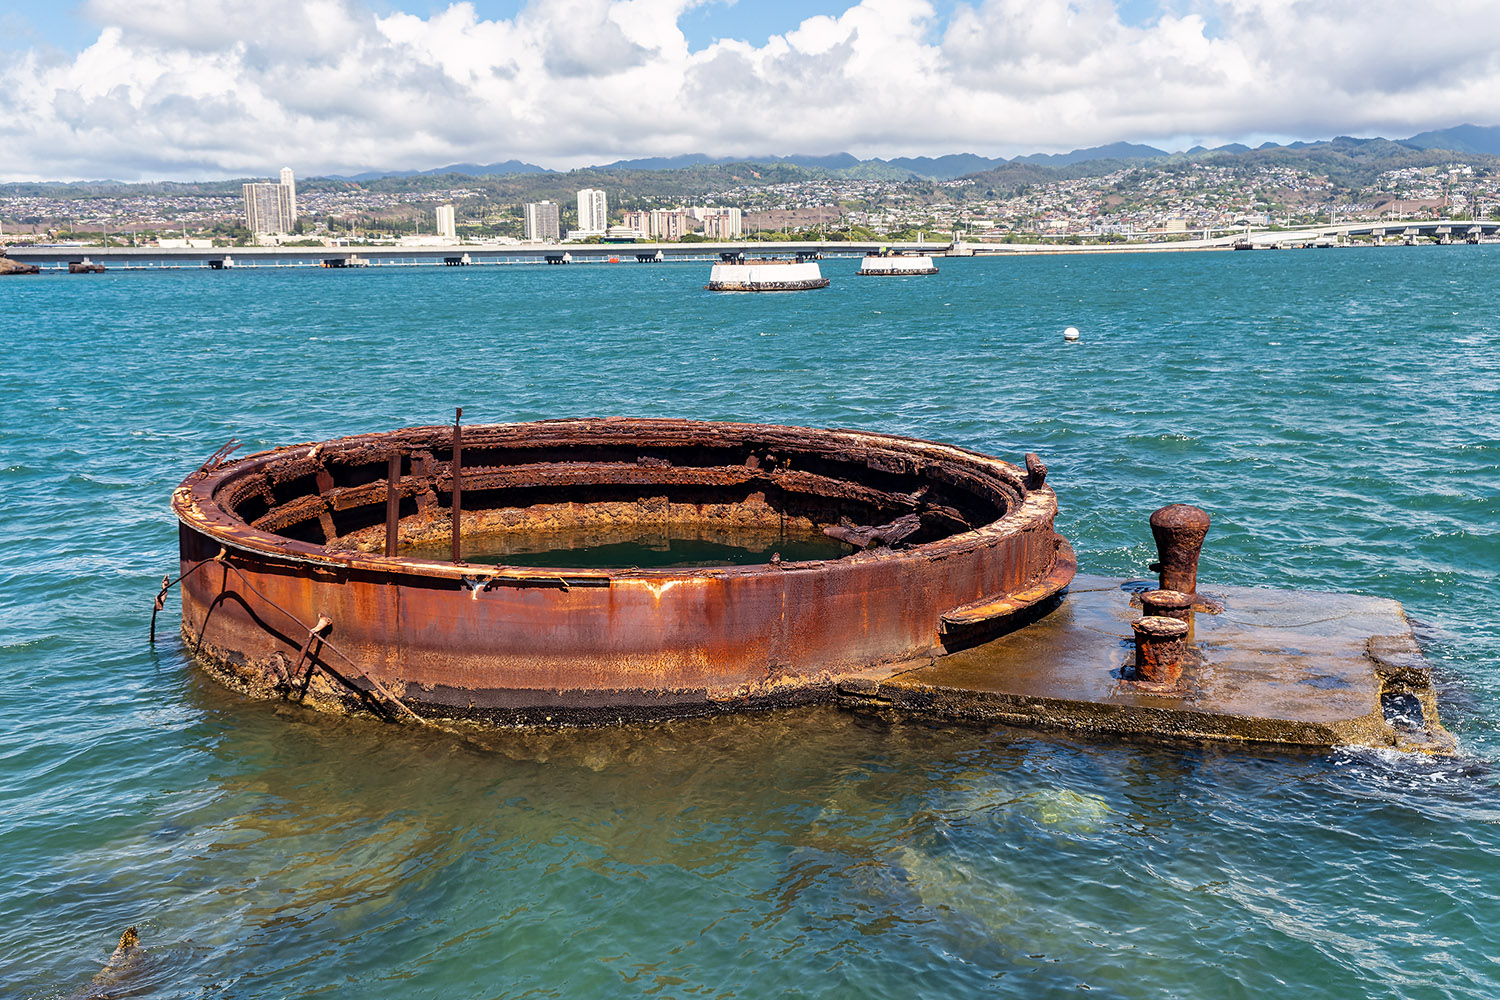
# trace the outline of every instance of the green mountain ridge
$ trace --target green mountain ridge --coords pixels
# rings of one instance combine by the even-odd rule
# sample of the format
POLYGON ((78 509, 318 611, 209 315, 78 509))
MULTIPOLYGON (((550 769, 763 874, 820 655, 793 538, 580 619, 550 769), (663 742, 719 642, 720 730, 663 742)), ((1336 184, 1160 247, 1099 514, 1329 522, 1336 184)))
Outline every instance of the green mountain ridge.
MULTIPOLYGON (((399 173, 361 179, 313 177, 298 179, 299 192, 308 194, 349 190, 443 197, 451 191, 456 197, 509 207, 546 198, 567 207, 583 186, 609 189, 611 209, 628 209, 704 200, 719 192, 821 181, 882 181, 907 183, 915 195, 935 196, 939 182, 962 179, 988 194, 1001 195, 1053 181, 1102 176, 1140 166, 1177 173, 1206 165, 1246 173, 1272 166, 1312 173, 1343 189, 1369 187, 1381 173, 1397 169, 1438 167, 1455 162, 1490 171, 1500 166, 1500 127, 1463 126, 1423 133, 1406 140, 1341 136, 1319 142, 1266 145, 1253 149, 1238 145, 1168 154, 1150 147, 1120 143, 1062 155, 1017 157, 1006 162, 963 153, 941 157, 858 160, 848 156, 788 157, 722 161, 699 155, 683 158, 693 162, 663 167, 679 158, 630 161, 563 172, 538 170, 479 174, 456 172, 399 173)), ((238 197, 247 178, 220 181, 127 183, 108 181, 58 183, 24 182, 0 185, 0 192, 11 197, 51 198, 68 201, 145 195, 238 197)))

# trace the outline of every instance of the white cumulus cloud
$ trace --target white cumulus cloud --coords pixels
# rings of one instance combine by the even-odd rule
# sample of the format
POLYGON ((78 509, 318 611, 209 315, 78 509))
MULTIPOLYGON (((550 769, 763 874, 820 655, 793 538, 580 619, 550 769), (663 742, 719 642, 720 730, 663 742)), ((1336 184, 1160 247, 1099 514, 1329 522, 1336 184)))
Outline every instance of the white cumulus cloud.
POLYGON ((811 16, 758 44, 728 38, 694 50, 679 25, 684 14, 709 0, 533 0, 511 19, 485 20, 468 1, 387 14, 368 0, 88 0, 83 11, 99 28, 95 41, 76 53, 36 47, 9 53, 0 70, 0 179, 265 175, 286 163, 307 174, 522 159, 557 168, 648 155, 850 152, 886 156, 970 151, 999 156, 1128 140, 1164 144, 1274 136, 1317 138, 1338 133, 1399 135, 1469 121, 1494 125, 1500 80, 1500 24, 1490 0, 1448 0, 1416 6, 1405 0, 1209 0, 1165 6, 1156 18, 1126 20, 1111 0, 972 0, 941 16, 927 0, 862 0, 841 14, 811 16))

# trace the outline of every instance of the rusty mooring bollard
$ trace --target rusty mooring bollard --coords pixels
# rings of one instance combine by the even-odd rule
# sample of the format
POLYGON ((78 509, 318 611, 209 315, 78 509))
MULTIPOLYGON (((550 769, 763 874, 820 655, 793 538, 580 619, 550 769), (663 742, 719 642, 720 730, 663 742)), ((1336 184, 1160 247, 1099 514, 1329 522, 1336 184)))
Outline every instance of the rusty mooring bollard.
POLYGON ((1140 594, 1143 616, 1172 618, 1191 623, 1191 614, 1193 606, 1193 598, 1189 595, 1175 590, 1152 590, 1140 594))
POLYGON ((1150 570, 1159 572, 1159 588, 1165 591, 1176 591, 1192 597, 1196 594, 1197 567, 1202 545, 1210 524, 1209 514, 1199 508, 1184 504, 1173 504, 1155 511, 1149 519, 1158 552, 1159 561, 1150 565, 1150 570))
POLYGON ((1136 680, 1152 686, 1173 687, 1180 681, 1188 631, 1187 623, 1174 618, 1147 616, 1133 622, 1136 654, 1135 664, 1136 680))

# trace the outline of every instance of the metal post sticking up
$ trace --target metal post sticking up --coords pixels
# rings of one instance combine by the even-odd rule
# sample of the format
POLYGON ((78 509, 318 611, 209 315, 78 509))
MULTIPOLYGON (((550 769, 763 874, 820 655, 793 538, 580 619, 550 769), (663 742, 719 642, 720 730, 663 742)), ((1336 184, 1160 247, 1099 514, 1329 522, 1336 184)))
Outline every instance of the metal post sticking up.
POLYGON ((388 461, 388 483, 387 488, 385 556, 394 557, 397 553, 399 537, 400 505, 400 486, 402 475, 402 457, 399 451, 393 450, 388 461))
POLYGON ((462 434, 461 427, 462 407, 457 407, 453 431, 452 454, 451 530, 452 546, 452 561, 457 564, 461 561, 462 472, 462 434))

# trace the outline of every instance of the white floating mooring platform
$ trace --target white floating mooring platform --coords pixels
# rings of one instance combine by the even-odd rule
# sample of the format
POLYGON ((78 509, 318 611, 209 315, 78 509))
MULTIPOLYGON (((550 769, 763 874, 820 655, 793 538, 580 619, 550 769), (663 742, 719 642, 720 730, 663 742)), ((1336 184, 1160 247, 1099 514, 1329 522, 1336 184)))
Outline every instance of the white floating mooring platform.
POLYGON ((930 255, 908 254, 886 253, 870 254, 863 258, 861 268, 855 274, 862 276, 900 276, 937 274, 938 270, 930 255))
POLYGON ((822 275, 818 262, 810 260, 798 260, 736 259, 715 264, 712 269, 709 283, 705 288, 711 291, 761 292, 809 290, 827 287, 831 282, 822 275))

